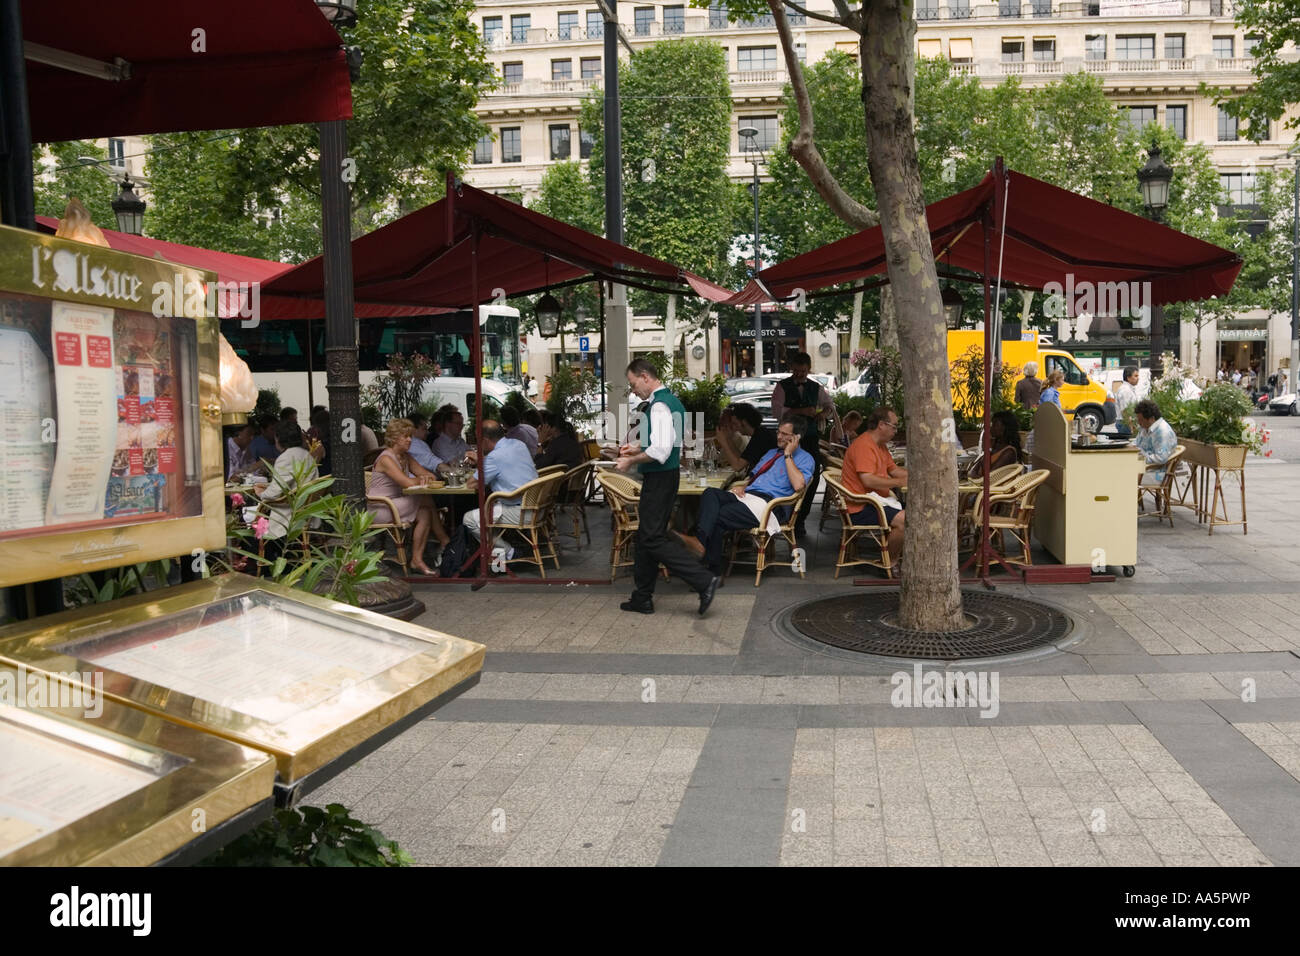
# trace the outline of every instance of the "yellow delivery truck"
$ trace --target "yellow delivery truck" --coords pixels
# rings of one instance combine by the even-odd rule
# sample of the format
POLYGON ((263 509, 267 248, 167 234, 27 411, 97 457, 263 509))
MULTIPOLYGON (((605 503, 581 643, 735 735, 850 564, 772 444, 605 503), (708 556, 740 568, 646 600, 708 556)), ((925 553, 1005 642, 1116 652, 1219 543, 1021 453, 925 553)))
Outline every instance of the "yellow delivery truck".
MULTIPOLYGON (((1002 345, 1003 362, 1017 369, 1016 382, 1024 377, 1023 370, 1026 362, 1035 361, 1038 366, 1038 378, 1045 381, 1050 372, 1058 368, 1064 372, 1065 380, 1060 389, 1061 407, 1068 420, 1076 416, 1083 419, 1088 430, 1094 433, 1114 419, 1114 405, 1107 406, 1108 393, 1104 386, 1091 380, 1068 351, 1040 347, 1037 332, 1023 332, 1019 341, 1003 340, 1002 345)), ((953 330, 948 332, 948 357, 950 365, 973 348, 982 355, 984 344, 984 330, 953 330)))

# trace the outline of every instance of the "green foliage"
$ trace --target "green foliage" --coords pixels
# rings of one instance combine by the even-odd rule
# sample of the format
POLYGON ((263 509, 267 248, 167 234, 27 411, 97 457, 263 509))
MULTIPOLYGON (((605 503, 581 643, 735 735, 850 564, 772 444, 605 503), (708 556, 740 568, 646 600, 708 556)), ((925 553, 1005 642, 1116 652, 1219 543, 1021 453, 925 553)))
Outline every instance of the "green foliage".
POLYGON ((876 386, 880 395, 880 400, 885 406, 894 410, 900 421, 904 420, 905 397, 902 380, 901 355, 895 348, 881 348, 872 350, 858 349, 851 357, 851 363, 857 370, 868 372, 868 381, 876 386))
POLYGON ((641 356, 655 367, 656 377, 662 381, 669 383, 686 378, 687 372, 685 364, 671 356, 666 352, 651 352, 641 356))
POLYGON ((281 412, 282 406, 277 387, 259 389, 256 403, 250 417, 255 421, 267 415, 272 415, 278 418, 281 412))
POLYGON ((372 382, 361 388, 363 402, 374 406, 383 421, 407 416, 418 407, 425 385, 441 374, 441 367, 422 353, 416 352, 409 355, 394 353, 389 356, 387 362, 388 371, 376 374, 372 382))
POLYGON ((877 407, 878 403, 875 398, 858 396, 852 397, 841 394, 833 394, 833 398, 837 412, 838 418, 842 420, 850 411, 858 411, 864 419, 877 407))
MULTIPOLYGON (((481 89, 491 89, 496 80, 472 17, 475 8, 469 0, 366 0, 355 27, 342 29, 344 43, 360 45, 365 57, 360 79, 352 85, 354 117, 348 121, 349 158, 355 161, 356 177, 352 184, 352 233, 359 234, 442 197, 445 171, 461 169, 484 128, 473 112, 481 89)), ((320 253, 319 133, 314 123, 234 131, 226 134, 187 133, 153 137, 148 169, 155 200, 145 223, 150 234, 159 238, 268 258, 295 261, 320 253)))
POLYGON ((69 199, 75 196, 83 203, 95 225, 103 229, 117 229, 116 217, 110 205, 120 189, 110 177, 105 150, 88 141, 69 141, 33 147, 34 196, 36 214, 62 219, 69 199), (96 165, 83 165, 78 161, 82 156, 102 161, 96 165))
POLYGON ((411 865, 413 858, 378 830, 355 819, 343 805, 334 803, 323 808, 278 809, 271 818, 198 864, 213 867, 397 867, 411 865))
POLYGON ((1248 396, 1239 388, 1229 383, 1221 383, 1210 386, 1203 391, 1199 399, 1184 410, 1180 423, 1182 430, 1175 428, 1177 434, 1207 443, 1236 445, 1243 443, 1246 430, 1246 418, 1253 410, 1248 396))
MULTIPOLYGON (((1251 69, 1255 79, 1243 94, 1235 96, 1227 91, 1216 89, 1216 102, 1222 103, 1231 114, 1247 122, 1246 136, 1258 142, 1268 138, 1270 123, 1282 118, 1288 106, 1300 102, 1300 64, 1293 56, 1293 48, 1300 45, 1300 3, 1295 0, 1233 0, 1232 9, 1236 23, 1246 35, 1258 35, 1251 69)), ((1292 131, 1300 125, 1300 116, 1292 116, 1284 126, 1292 131)), ((1201 94, 1208 92, 1202 83, 1201 94)))
POLYGON ((705 430, 716 430, 722 410, 729 403, 729 397, 726 391, 726 377, 719 374, 712 377, 695 380, 683 379, 673 384, 671 389, 688 413, 703 415, 704 426, 705 430))
POLYGON ((64 598, 66 603, 73 607, 110 602, 129 595, 157 590, 169 586, 174 564, 172 559, 160 559, 149 562, 143 562, 96 574, 84 573, 74 578, 64 579, 64 598))
POLYGON ((598 388, 599 383, 594 373, 585 369, 580 371, 573 368, 566 362, 559 362, 555 371, 547 380, 550 386, 550 392, 544 403, 547 410, 571 422, 585 422, 591 420, 593 416, 586 405, 585 396, 598 388))
MULTIPOLYGON (((981 348, 973 346, 962 355, 952 361, 950 368, 954 415, 958 429, 967 430, 977 429, 983 427, 984 364, 984 354, 981 348)), ((1015 411, 1020 422, 1019 409, 1014 400, 1014 385, 1018 368, 995 361, 993 368, 992 408, 990 414, 1005 410, 1015 411)))
POLYGON ((267 517, 257 518, 252 525, 243 523, 243 504, 257 504, 257 497, 240 495, 227 520, 228 549, 225 556, 216 558, 226 569, 251 573, 264 572, 275 582, 355 605, 359 604, 358 587, 388 579, 381 573, 382 551, 368 551, 368 543, 380 532, 373 527, 373 515, 349 502, 345 496, 324 494, 335 480, 329 475, 310 479, 311 463, 303 462, 296 467, 283 497, 274 503, 287 513, 280 557, 274 559, 258 556, 258 542, 267 531, 267 517))
MULTIPOLYGON (((529 208, 595 235, 603 235, 603 213, 588 185, 580 164, 576 161, 560 163, 550 166, 543 175, 537 200, 529 208)), ((551 290, 552 294, 561 304, 561 329, 580 336, 600 329, 599 294, 595 282, 551 290)), ((521 310, 520 334, 536 329, 535 304, 536 297, 513 297, 510 304, 521 310)))

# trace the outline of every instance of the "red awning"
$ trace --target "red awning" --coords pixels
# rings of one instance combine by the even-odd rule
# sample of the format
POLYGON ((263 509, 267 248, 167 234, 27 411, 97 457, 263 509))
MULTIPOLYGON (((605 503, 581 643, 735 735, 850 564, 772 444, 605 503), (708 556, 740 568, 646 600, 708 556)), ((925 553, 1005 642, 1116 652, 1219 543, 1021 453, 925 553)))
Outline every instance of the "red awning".
MULTIPOLYGON (((1006 172, 1005 209, 995 208, 992 172, 977 186, 927 206, 927 217, 936 261, 983 275, 985 260, 985 231, 980 225, 987 214, 990 270, 996 276, 1001 253, 1001 277, 1005 282, 1041 290, 1050 283, 1078 287, 1082 283, 1151 282, 1151 305, 1200 300, 1229 292, 1243 264, 1235 253, 1135 215, 1022 174, 1006 172)), ((717 300, 736 305, 795 297, 797 288, 809 292, 887 272, 882 229, 876 226, 763 270, 742 291, 717 300)))
POLYGON ((352 116, 350 80, 340 37, 311 0, 133 0, 128 4, 22 0, 22 12, 32 137, 35 143, 177 131, 257 127, 346 119, 352 116), (37 61, 49 58, 31 44, 105 63, 123 60, 130 68, 130 79, 116 80, 87 75, 37 61))
MULTIPOLYGON (((111 249, 170 262, 216 273, 221 283, 237 286, 241 283, 257 283, 259 291, 272 279, 293 269, 290 264, 143 237, 106 229, 103 233, 111 249)), ((356 315, 363 318, 438 314, 448 310, 426 308, 398 307, 368 302, 357 302, 356 315)), ((310 300, 286 300, 275 303, 276 318, 324 319, 323 306, 310 300)), ((37 216, 38 230, 53 234, 60 221, 52 217, 37 216)), ((260 304, 265 319, 266 303, 263 299, 260 304)), ((219 302, 224 310, 228 300, 222 297, 219 302)))
MULTIPOLYGON (((725 296, 731 292, 664 261, 637 252, 468 185, 460 185, 454 194, 359 238, 352 242, 354 289, 358 301, 412 307, 428 313, 430 306, 459 310, 473 304, 470 255, 474 225, 479 231, 477 294, 480 303, 501 296, 524 295, 592 275, 634 286, 685 294, 725 296)), ((262 298, 266 318, 296 318, 291 302, 319 301, 323 295, 323 260, 318 256, 269 283, 262 298)))

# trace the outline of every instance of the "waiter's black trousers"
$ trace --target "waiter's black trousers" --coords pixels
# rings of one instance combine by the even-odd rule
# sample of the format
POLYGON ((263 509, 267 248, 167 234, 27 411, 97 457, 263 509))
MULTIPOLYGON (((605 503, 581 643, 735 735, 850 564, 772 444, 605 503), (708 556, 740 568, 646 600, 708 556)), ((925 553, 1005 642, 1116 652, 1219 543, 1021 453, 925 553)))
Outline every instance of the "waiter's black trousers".
POLYGON ((695 590, 703 591, 714 577, 680 542, 668 534, 668 526, 678 491, 679 470, 644 472, 639 503, 639 528, 636 539, 636 550, 633 570, 634 588, 631 598, 634 603, 649 603, 652 598, 660 563, 695 590))

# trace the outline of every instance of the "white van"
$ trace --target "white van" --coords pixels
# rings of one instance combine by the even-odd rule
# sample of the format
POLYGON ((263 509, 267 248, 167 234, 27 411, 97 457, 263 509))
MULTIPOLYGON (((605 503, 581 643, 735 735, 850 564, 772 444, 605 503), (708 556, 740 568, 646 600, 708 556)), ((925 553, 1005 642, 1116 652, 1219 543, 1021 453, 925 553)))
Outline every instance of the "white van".
MULTIPOLYGON (((440 376, 425 385, 421 397, 421 404, 434 403, 438 406, 452 404, 458 408, 467 421, 472 420, 475 403, 475 379, 468 377, 440 376)), ((525 402, 527 407, 533 405, 520 389, 513 385, 492 379, 483 379, 481 384, 485 419, 498 419, 500 410, 512 393, 519 395, 525 402)))

